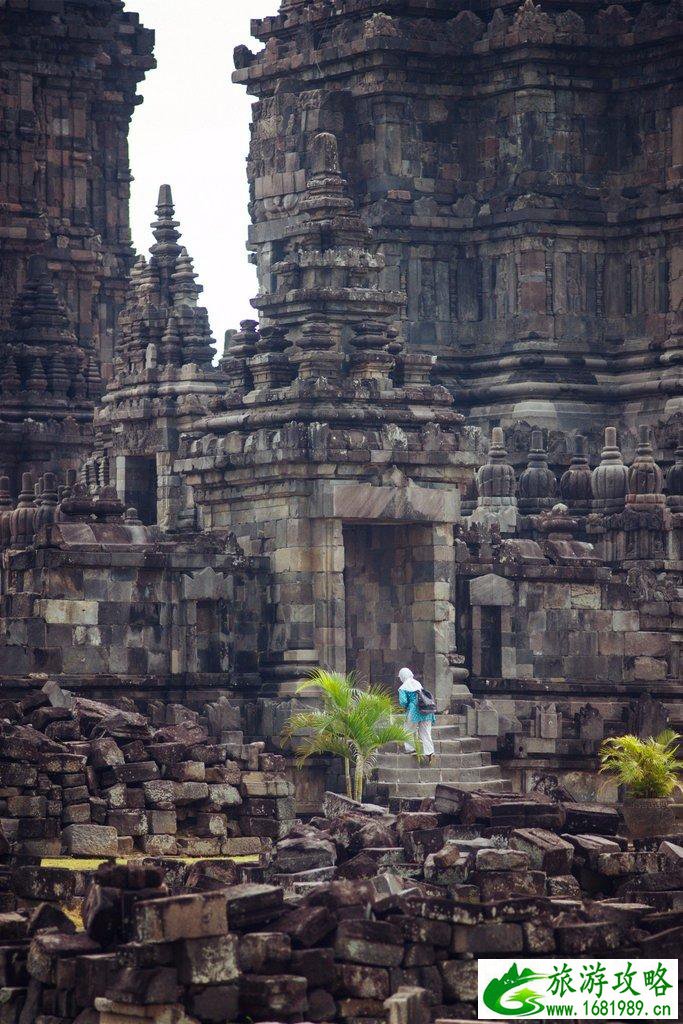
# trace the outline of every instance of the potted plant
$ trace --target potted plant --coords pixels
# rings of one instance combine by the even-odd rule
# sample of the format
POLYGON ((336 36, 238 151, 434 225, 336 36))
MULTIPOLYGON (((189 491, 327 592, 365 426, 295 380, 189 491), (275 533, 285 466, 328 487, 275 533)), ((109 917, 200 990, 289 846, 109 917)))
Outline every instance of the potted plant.
POLYGON ((667 730, 658 736, 643 740, 633 735, 625 735, 604 740, 600 749, 601 772, 610 775, 625 791, 625 797, 621 808, 626 825, 633 838, 644 838, 669 834, 674 830, 675 808, 672 798, 674 791, 680 787, 679 778, 683 765, 678 756, 678 747, 681 737, 671 730, 667 730))

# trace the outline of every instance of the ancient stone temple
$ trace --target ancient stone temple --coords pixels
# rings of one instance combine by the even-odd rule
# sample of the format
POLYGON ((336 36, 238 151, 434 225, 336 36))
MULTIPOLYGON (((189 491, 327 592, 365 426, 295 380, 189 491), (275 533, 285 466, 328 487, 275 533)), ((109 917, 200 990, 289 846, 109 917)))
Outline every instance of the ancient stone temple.
MULTIPOLYGON (((18 42, 6 94, 30 77, 35 113, 8 103, 10 200, 0 228, 13 242, 3 253, 0 400, 0 689, 22 701, 48 682, 88 698, 135 699, 145 710, 179 700, 197 710, 227 697, 231 730, 276 749, 302 679, 317 665, 393 686, 398 668, 408 663, 434 693, 440 711, 437 764, 419 771, 405 753, 387 752, 372 783, 377 800, 419 801, 456 774, 464 787, 492 791, 559 786, 579 799, 596 796, 597 750, 603 737, 631 731, 645 737, 681 722, 683 619, 683 382, 681 371, 680 167, 683 163, 683 118, 671 82, 682 40, 679 5, 465 5, 453 0, 291 0, 253 28, 264 49, 237 48, 235 78, 256 96, 248 171, 252 189, 250 246, 260 271, 254 318, 227 332, 219 359, 193 260, 183 246, 171 188, 161 185, 148 256, 132 262, 127 229, 128 170, 124 144, 136 83, 150 63, 150 35, 116 3, 5 4, 2 45, 18 42), (86 167, 84 183, 53 177, 46 127, 58 132, 65 168, 86 167), (87 76, 82 89, 60 94, 62 79, 40 48, 87 76), (16 171, 30 135, 33 176, 16 171), (61 113, 42 123, 56 89, 61 113)), ((315 812, 336 768, 319 761, 298 790, 298 808, 315 812)))
POLYGON ((634 454, 639 422, 654 427, 656 450, 669 460, 678 441, 674 425, 681 423, 681 168, 683 164, 683 111, 670 74, 681 58, 679 5, 535 4, 463 4, 455 0, 287 0, 276 15, 253 23, 263 50, 237 49, 235 77, 256 99, 249 166, 253 223, 250 239, 264 293, 271 290, 305 203, 311 139, 320 131, 334 132, 339 139, 342 168, 360 216, 374 232, 374 250, 383 255, 382 286, 403 292, 400 333, 408 351, 438 354, 437 378, 453 392, 458 409, 483 429, 503 425, 514 464, 523 462, 533 426, 548 432, 553 462, 566 466, 572 453, 571 433, 584 431, 592 456, 598 456, 603 421, 620 426, 624 450, 634 454))
POLYGON ((136 86, 155 62, 151 56, 154 33, 141 27, 137 15, 123 11, 123 4, 114 0, 59 0, 37 3, 9 0, 3 5, 0 43, 3 108, 0 200, 3 204, 0 326, 5 329, 13 302, 26 279, 29 256, 42 254, 56 273, 58 292, 68 307, 74 329, 83 346, 93 346, 106 368, 113 362, 115 330, 132 261, 128 206, 130 173, 127 151, 128 126, 137 101, 136 86))

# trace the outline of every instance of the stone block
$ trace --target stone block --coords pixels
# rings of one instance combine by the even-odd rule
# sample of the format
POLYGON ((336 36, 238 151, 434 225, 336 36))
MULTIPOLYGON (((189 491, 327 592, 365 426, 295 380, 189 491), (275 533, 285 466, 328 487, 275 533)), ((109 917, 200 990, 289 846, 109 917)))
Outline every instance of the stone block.
POLYGON ((533 829, 517 829, 512 832, 510 839, 511 847, 524 852, 528 856, 532 867, 544 872, 549 875, 567 875, 571 872, 574 854, 574 848, 570 843, 548 830, 533 829))
POLYGON ((70 824, 62 831, 62 842, 65 852, 73 856, 94 857, 116 857, 118 853, 118 837, 116 829, 112 827, 92 824, 70 824))
POLYGON ((187 939, 178 944, 177 961, 179 981, 186 984, 204 986, 230 983, 237 980, 240 974, 237 960, 238 940, 236 936, 222 934, 217 936, 187 939))
POLYGON ((459 954, 468 953, 484 956, 521 952, 524 947, 523 933, 519 924, 500 922, 484 922, 470 927, 455 925, 453 931, 452 951, 459 954))
POLYGON ((384 922, 356 921, 343 921, 339 925, 335 945, 335 957, 341 961, 383 967, 399 967, 403 958, 403 938, 400 930, 384 922))
POLYGON ((190 939, 224 935, 228 932, 225 893, 219 891, 202 893, 197 895, 185 895, 138 902, 135 906, 133 917, 133 929, 135 940, 142 943, 175 941, 181 939, 190 939))

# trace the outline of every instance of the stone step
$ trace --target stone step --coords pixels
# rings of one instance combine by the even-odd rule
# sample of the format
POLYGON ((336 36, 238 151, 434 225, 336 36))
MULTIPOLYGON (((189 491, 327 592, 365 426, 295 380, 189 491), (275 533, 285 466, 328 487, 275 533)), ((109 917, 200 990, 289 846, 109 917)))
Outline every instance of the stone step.
POLYGON ((442 739, 454 739, 463 738, 460 727, 452 724, 446 725, 439 724, 437 719, 437 724, 433 725, 432 732, 433 736, 442 739))
MULTIPOLYGON (((455 738, 445 737, 441 737, 437 732, 433 730, 432 737, 434 744, 436 750, 440 750, 446 753, 467 753, 479 751, 481 747, 479 739, 470 737, 455 738)), ((394 753, 404 752, 404 746, 401 744, 391 744, 383 748, 383 752, 394 753)))
POLYGON ((377 769, 389 769, 409 772, 425 767, 430 767, 434 769, 458 771, 458 769, 491 765, 491 755, 477 752, 462 754, 441 754, 437 751, 434 756, 431 765, 417 764, 415 756, 410 754, 380 754, 377 759, 376 764, 377 769))
MULTIPOLYGON (((433 783, 416 783, 403 781, 400 785, 388 785, 384 783, 377 783, 378 794, 387 798, 397 796, 404 800, 430 798, 434 796, 435 787, 433 783)), ((464 790, 484 790, 488 792, 499 793, 512 792, 509 781, 499 778, 480 782, 467 782, 458 780, 458 784, 464 790)))
POLYGON ((435 749, 445 754, 461 754, 465 755, 475 753, 481 750, 481 746, 478 740, 473 742, 464 740, 444 740, 442 741, 435 737, 433 737, 435 749))
POLYGON ((495 766, 472 766, 453 770, 445 770, 440 767, 429 767, 416 768, 409 772, 402 769, 396 769, 380 767, 377 771, 377 778, 379 782, 386 782, 398 785, 404 779, 407 783, 422 782, 428 782, 435 787, 439 783, 451 783, 457 785, 461 782, 498 780, 500 776, 499 769, 495 766))

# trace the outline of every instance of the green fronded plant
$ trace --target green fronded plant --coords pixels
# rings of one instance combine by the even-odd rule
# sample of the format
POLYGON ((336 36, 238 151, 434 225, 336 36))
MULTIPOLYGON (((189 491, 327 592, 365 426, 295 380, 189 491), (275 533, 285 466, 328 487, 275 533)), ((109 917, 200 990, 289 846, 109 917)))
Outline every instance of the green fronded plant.
POLYGON ((668 798, 680 785, 680 775, 683 768, 683 763, 678 756, 678 746, 682 738, 671 730, 666 730, 658 736, 643 740, 633 735, 625 735, 604 740, 600 749, 601 772, 610 775, 619 785, 624 786, 629 797, 637 799, 647 799, 668 798))
POLYGON ((373 686, 362 689, 354 673, 343 675, 323 669, 315 669, 296 691, 320 698, 320 707, 292 714, 283 732, 283 739, 291 741, 297 739, 297 765, 302 766, 310 757, 327 753, 338 756, 343 760, 347 796, 362 802, 365 780, 374 766, 379 751, 389 743, 414 743, 414 734, 406 729, 401 711, 390 693, 381 687, 373 686))

